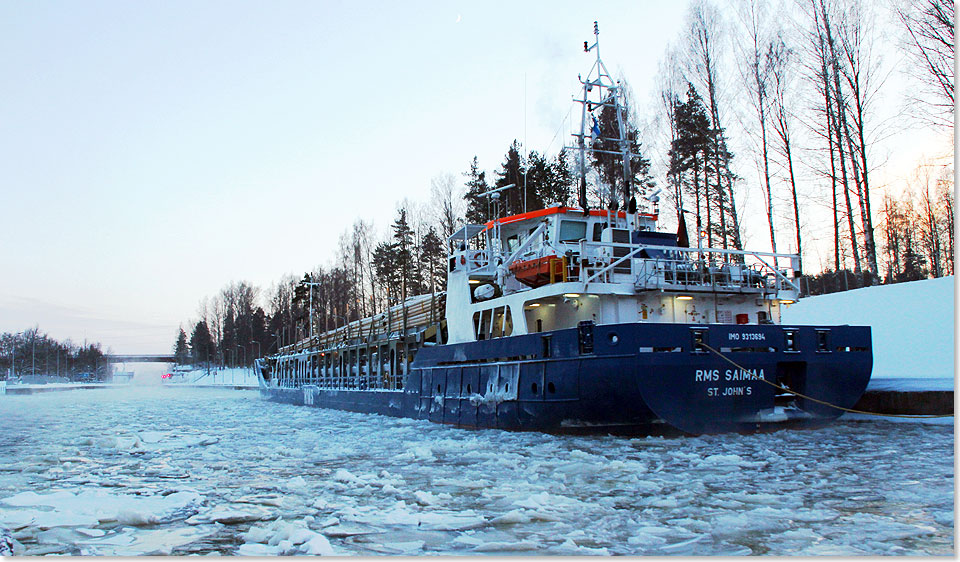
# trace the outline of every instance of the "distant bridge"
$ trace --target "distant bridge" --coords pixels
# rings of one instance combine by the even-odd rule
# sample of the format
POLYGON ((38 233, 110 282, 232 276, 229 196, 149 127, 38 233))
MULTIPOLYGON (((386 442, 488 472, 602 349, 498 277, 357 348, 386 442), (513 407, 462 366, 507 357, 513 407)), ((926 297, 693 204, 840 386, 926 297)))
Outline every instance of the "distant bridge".
POLYGON ((105 355, 104 358, 107 363, 176 363, 175 355, 166 354, 168 355, 105 355))

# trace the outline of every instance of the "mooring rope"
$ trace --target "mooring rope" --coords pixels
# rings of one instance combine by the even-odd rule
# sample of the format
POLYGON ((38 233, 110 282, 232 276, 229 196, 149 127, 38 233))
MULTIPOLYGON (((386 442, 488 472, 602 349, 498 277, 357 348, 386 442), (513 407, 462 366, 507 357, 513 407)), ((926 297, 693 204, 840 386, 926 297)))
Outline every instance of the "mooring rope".
MULTIPOLYGON (((954 417, 954 414, 891 414, 865 411, 843 407, 821 400, 817 399, 801 393, 767 380, 759 376, 759 380, 780 390, 811 401, 846 412, 878 416, 899 418, 920 419, 954 417)), ((715 354, 732 365, 744 372, 751 372, 719 351, 710 346, 705 343, 700 342, 699 345, 715 354)))

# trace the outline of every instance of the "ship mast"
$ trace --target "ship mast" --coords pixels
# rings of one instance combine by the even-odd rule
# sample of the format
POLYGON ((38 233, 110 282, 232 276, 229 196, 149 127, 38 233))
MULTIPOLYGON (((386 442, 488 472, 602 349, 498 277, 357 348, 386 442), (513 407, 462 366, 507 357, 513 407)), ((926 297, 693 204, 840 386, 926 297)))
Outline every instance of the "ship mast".
MULTIPOLYGON (((580 172, 579 185, 579 201, 582 208, 587 209, 586 178, 587 152, 617 155, 621 160, 623 191, 623 208, 627 210, 635 208, 635 202, 631 205, 633 194, 633 176, 630 163, 631 157, 640 155, 632 154, 628 133, 624 108, 624 89, 620 82, 612 79, 600 56, 598 23, 594 21, 595 42, 591 46, 588 41, 584 41, 584 52, 595 51, 596 59, 586 78, 578 76, 582 86, 581 97, 573 100, 581 105, 581 121, 580 132, 571 135, 577 139, 577 147, 580 172), (610 106, 614 109, 617 121, 617 137, 602 137, 599 122, 594 112, 610 106), (593 145, 603 141, 611 141, 616 144, 617 150, 609 150, 593 145), (587 138, 591 139, 589 148, 587 144, 587 138)), ((616 196, 611 193, 611 205, 617 207, 616 196)))

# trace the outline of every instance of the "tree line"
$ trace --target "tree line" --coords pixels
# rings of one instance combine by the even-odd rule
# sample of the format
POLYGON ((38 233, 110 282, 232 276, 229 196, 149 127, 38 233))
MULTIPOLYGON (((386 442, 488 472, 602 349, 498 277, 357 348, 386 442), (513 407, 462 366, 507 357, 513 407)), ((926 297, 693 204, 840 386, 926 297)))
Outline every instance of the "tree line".
POLYGON ((0 333, 0 380, 11 377, 20 377, 26 375, 54 375, 74 379, 78 378, 81 374, 88 374, 91 378, 102 381, 109 374, 100 343, 88 343, 76 344, 69 339, 61 342, 40 331, 37 326, 17 333, 0 333))
MULTIPOLYGON (((953 44, 954 4, 944 0, 897 0, 883 12, 859 0, 724 0, 724 4, 693 0, 683 33, 661 59, 656 107, 647 123, 639 122, 625 77, 626 133, 632 156, 630 184, 645 190, 662 185, 677 222, 693 221, 698 240, 705 246, 744 249, 744 217, 751 194, 760 194, 766 221, 764 235, 773 251, 801 254, 801 291, 812 294, 954 274, 953 162, 925 164, 903 185, 877 186, 874 175, 882 160, 875 152, 887 130, 876 110, 877 99, 889 83, 881 72, 877 18, 886 12, 905 40, 888 43, 912 61, 913 77, 923 95, 909 105, 915 120, 952 131, 954 49, 953 44), (831 254, 812 267, 808 239, 817 215, 827 210, 831 254)), ((174 349, 178 362, 225 366, 245 365, 315 331, 325 331, 378 312, 413 295, 444 289, 446 241, 463 223, 483 224, 496 212, 486 192, 502 188, 498 212, 506 216, 557 204, 576 205, 578 181, 585 180, 590 206, 611 207, 625 186, 609 138, 620 136, 613 112, 603 107, 594 125, 593 152, 583 168, 564 148, 553 156, 527 150, 514 139, 492 175, 473 157, 460 181, 449 173, 432 178, 428 202, 401 201, 389 230, 380 235, 372 223, 359 218, 339 236, 333 262, 298 275, 288 275, 266 289, 235 281, 200 303, 196 319, 178 332, 174 349)))
POLYGON ((501 213, 512 214, 558 204, 572 204, 573 172, 566 150, 550 158, 533 151, 523 155, 519 142, 513 140, 491 182, 474 156, 461 184, 451 173, 432 178, 429 199, 424 203, 402 200, 388 232, 380 237, 371 222, 359 218, 339 236, 332 264, 318 266, 300 275, 288 274, 266 290, 243 281, 232 282, 199 304, 197 318, 178 330, 173 348, 178 364, 224 367, 252 365, 252 360, 309 335, 311 317, 315 334, 379 312, 412 296, 445 290, 447 239, 466 222, 481 223, 492 219, 484 192, 512 184, 516 186, 503 192, 501 213))
POLYGON ((884 138, 921 124, 953 132, 954 6, 951 0, 892 0, 881 6, 857 0, 695 0, 690 6, 685 29, 661 59, 658 104, 651 123, 660 149, 656 164, 678 221, 692 220, 704 245, 742 249, 744 201, 760 194, 766 221, 765 237, 772 251, 789 251, 810 259, 804 232, 815 231, 816 214, 828 208, 832 250, 829 261, 821 260, 821 269, 838 273, 849 269, 859 281, 896 280, 918 275, 940 276, 952 272, 952 234, 945 225, 953 223, 952 198, 952 158, 944 158, 934 173, 943 187, 918 192, 916 219, 926 224, 921 241, 903 235, 913 195, 894 196, 908 185, 877 185, 874 174, 883 161, 877 147, 884 138), (909 109, 891 126, 876 108, 882 96, 891 97, 893 68, 882 59, 881 45, 904 60, 913 91, 924 94, 904 101, 909 109), (926 269, 903 265, 907 249, 925 259, 926 269), (897 28, 901 41, 892 41, 882 32, 897 28), (881 210, 876 209, 876 195, 882 192, 881 210))

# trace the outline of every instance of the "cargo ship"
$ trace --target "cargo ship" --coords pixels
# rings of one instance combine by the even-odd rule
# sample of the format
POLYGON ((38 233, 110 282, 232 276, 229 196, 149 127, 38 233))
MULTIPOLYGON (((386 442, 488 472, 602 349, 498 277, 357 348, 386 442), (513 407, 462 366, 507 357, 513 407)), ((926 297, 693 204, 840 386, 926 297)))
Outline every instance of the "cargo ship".
POLYGON ((658 231, 658 193, 632 192, 631 151, 623 121, 622 86, 611 79, 599 57, 599 36, 595 23, 595 44, 583 46, 597 55, 588 77, 581 79, 582 126, 575 136, 580 171, 579 206, 555 206, 502 217, 498 211, 504 187, 485 193, 495 218, 483 224, 466 224, 448 239, 446 290, 412 297, 378 314, 303 338, 256 362, 261 396, 273 401, 356 412, 414 418, 461 427, 552 432, 655 433, 667 430, 693 434, 760 431, 782 427, 815 426, 830 422, 856 403, 869 383, 872 366, 870 327, 781 325, 781 311, 799 298, 799 256, 704 246, 700 236, 692 247, 683 228, 674 233, 658 231), (615 109, 621 135, 613 140, 623 161, 623 205, 614 197, 606 208, 590 208, 586 192, 587 157, 596 142, 593 113, 605 107, 615 109))

